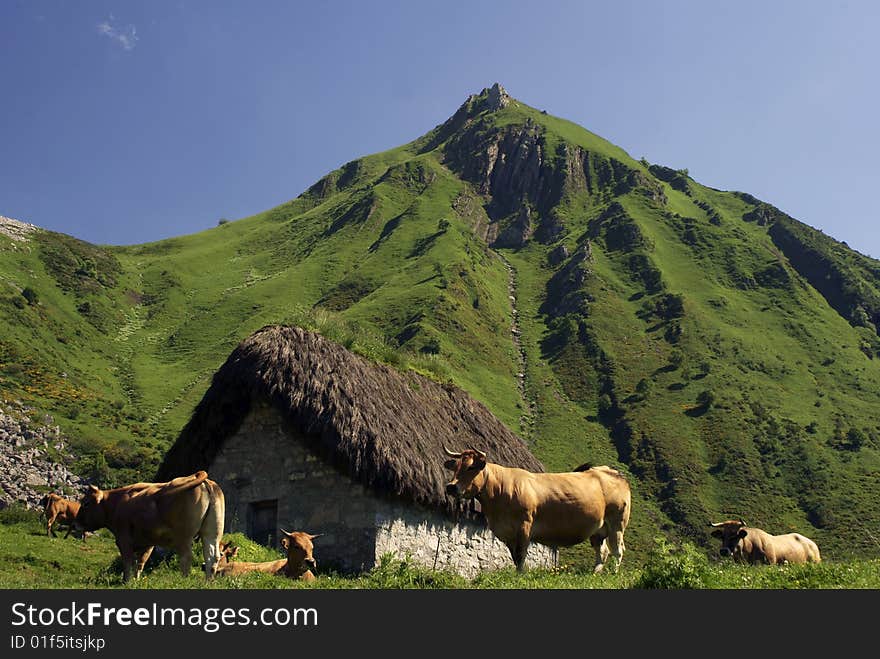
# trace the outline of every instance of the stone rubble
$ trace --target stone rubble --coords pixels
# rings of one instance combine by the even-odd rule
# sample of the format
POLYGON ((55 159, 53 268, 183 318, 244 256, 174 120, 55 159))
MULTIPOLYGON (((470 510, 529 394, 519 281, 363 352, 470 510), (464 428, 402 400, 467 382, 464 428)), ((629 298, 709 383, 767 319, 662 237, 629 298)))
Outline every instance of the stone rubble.
POLYGON ((76 498, 86 484, 84 479, 72 472, 70 468, 74 460, 59 427, 54 425, 52 417, 45 415, 41 424, 35 422, 27 416, 33 409, 17 402, 3 400, 0 404, 0 509, 13 504, 23 505, 28 508, 39 508, 39 501, 46 493, 52 491, 76 498), (61 463, 53 455, 62 458, 61 463))

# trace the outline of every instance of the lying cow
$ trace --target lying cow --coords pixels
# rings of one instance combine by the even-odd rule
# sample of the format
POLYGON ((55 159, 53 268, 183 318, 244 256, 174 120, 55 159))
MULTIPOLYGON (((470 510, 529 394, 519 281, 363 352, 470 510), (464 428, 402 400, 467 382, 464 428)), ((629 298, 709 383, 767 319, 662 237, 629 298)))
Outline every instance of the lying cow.
POLYGON ((313 535, 302 532, 287 532, 282 529, 283 536, 280 543, 287 553, 287 558, 263 562, 243 562, 233 561, 238 552, 239 548, 229 543, 220 544, 221 560, 217 569, 217 575, 235 576, 252 572, 262 572, 307 581, 314 581, 315 577, 311 570, 316 569, 316 562, 313 556, 313 545, 312 541, 321 534, 313 535))
POLYGON ((219 541, 223 534, 225 511, 225 500, 222 490, 203 470, 192 475, 179 477, 164 483, 138 483, 104 491, 91 484, 82 500, 76 522, 78 527, 91 532, 99 528, 109 528, 114 535, 122 558, 124 582, 130 580, 133 571, 138 578, 155 545, 172 548, 179 554, 182 574, 188 575, 191 567, 193 539, 199 534, 202 540, 206 577, 213 578, 219 556, 219 541))
POLYGON ((709 524, 715 529, 710 533, 714 537, 721 539, 720 555, 724 557, 731 556, 738 562, 775 564, 790 563, 819 563, 821 559, 818 547, 814 541, 798 533, 792 533, 781 535, 772 535, 760 529, 748 527, 742 519, 709 524))
POLYGON ((532 541, 553 547, 571 546, 589 539, 596 552, 594 572, 600 572, 604 567, 612 550, 616 559, 615 571, 619 568, 624 551, 624 533, 631 513, 631 491, 626 479, 617 471, 607 466, 591 467, 584 465, 569 473, 534 473, 518 468, 511 468, 488 462, 485 452, 474 449, 456 453, 444 448, 450 458, 443 466, 455 472, 445 491, 452 496, 478 499, 492 533, 507 545, 518 571, 524 571, 528 547, 532 541))
MULTIPOLYGON (((80 507, 79 502, 69 500, 55 493, 50 493, 43 497, 40 502, 47 521, 47 535, 58 537, 52 527, 57 523, 59 529, 63 525, 67 525, 67 531, 63 538, 68 537, 75 526, 75 519, 80 507)), ((85 533, 83 533, 83 541, 85 538, 85 533)))

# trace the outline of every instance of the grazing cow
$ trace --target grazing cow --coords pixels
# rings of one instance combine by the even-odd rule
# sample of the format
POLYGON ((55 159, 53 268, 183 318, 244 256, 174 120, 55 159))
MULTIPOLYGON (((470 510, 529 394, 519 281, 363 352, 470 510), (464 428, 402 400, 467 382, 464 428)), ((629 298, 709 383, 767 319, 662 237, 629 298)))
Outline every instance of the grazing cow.
POLYGON ((447 495, 478 499, 492 533, 507 545, 518 571, 523 571, 529 543, 536 542, 553 547, 571 546, 589 539, 596 552, 594 572, 601 572, 612 550, 616 559, 615 572, 619 567, 624 551, 624 533, 631 513, 631 491, 626 479, 617 471, 607 466, 590 467, 586 464, 569 473, 534 473, 518 468, 511 468, 488 462, 485 452, 473 449, 457 453, 444 448, 450 458, 443 465, 455 473, 446 487, 447 495))
POLYGON ((720 555, 724 557, 731 556, 737 561, 753 564, 761 562, 769 564, 821 562, 820 552, 815 542, 799 533, 792 533, 781 535, 772 535, 758 528, 747 527, 744 521, 741 519, 709 524, 715 529, 710 533, 714 537, 721 539, 720 555))
POLYGON ((107 527, 114 534, 122 559, 124 581, 129 581, 133 571, 138 578, 155 545, 171 548, 179 553, 181 573, 188 575, 192 565, 192 541, 198 534, 202 539, 206 577, 213 578, 219 556, 219 541, 223 533, 225 510, 225 498, 218 484, 210 479, 204 470, 191 475, 179 477, 165 483, 138 483, 104 491, 91 484, 84 496, 76 520, 77 526, 89 531, 107 527))
POLYGON ((282 529, 283 536, 280 543, 287 553, 287 558, 273 561, 259 562, 233 562, 239 548, 229 543, 220 544, 221 554, 221 560, 217 569, 217 575, 235 576, 251 572, 263 572, 306 581, 314 581, 315 577, 311 570, 316 569, 316 562, 313 556, 313 545, 312 541, 321 534, 313 535, 302 532, 287 532, 282 529))
MULTIPOLYGON (((43 512, 47 520, 47 535, 57 537, 52 527, 57 523, 60 529, 62 524, 67 526, 67 531, 64 538, 69 536, 75 525, 75 519, 80 507, 79 502, 69 500, 55 493, 49 493, 41 499, 40 504, 43 508, 43 512)), ((83 541, 85 538, 85 533, 83 533, 83 541)))

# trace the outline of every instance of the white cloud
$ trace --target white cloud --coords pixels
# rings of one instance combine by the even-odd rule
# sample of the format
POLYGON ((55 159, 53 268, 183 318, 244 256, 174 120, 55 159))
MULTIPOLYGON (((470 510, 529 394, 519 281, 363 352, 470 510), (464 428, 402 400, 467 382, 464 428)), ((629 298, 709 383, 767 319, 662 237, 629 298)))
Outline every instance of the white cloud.
POLYGON ((113 24, 114 17, 111 15, 109 19, 98 24, 97 29, 99 33, 104 35, 113 40, 125 50, 129 51, 134 48, 138 39, 136 32, 136 27, 132 25, 121 27, 113 24))

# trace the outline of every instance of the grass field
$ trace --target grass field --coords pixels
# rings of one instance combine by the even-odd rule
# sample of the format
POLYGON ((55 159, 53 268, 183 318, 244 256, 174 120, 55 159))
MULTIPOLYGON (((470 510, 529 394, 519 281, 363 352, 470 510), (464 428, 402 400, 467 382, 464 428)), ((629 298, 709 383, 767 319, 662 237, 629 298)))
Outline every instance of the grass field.
MULTIPOLYGON (((690 545, 674 546, 658 538, 644 563, 625 562, 619 573, 592 574, 589 570, 563 565, 554 569, 541 569, 519 574, 512 568, 485 572, 470 580, 449 572, 436 572, 387 556, 372 571, 357 577, 322 574, 319 568, 316 582, 300 582, 263 574, 218 578, 208 583, 196 568, 187 578, 180 575, 174 555, 164 561, 152 561, 141 578, 123 586, 118 552, 111 535, 105 529, 83 541, 72 536, 68 539, 47 537, 41 521, 34 513, 13 510, 0 513, 0 588, 17 589, 98 588, 195 589, 207 588, 238 589, 245 588, 400 589, 409 588, 432 589, 880 589, 880 560, 855 560, 814 565, 744 566, 726 562, 710 561, 706 553, 690 545)), ((224 536, 240 547, 239 559, 252 561, 273 560, 283 557, 280 553, 253 543, 240 533, 224 536)), ((194 564, 198 566, 200 553, 196 550, 194 564)), ((316 548, 316 557, 320 569, 320 554, 316 548)))

